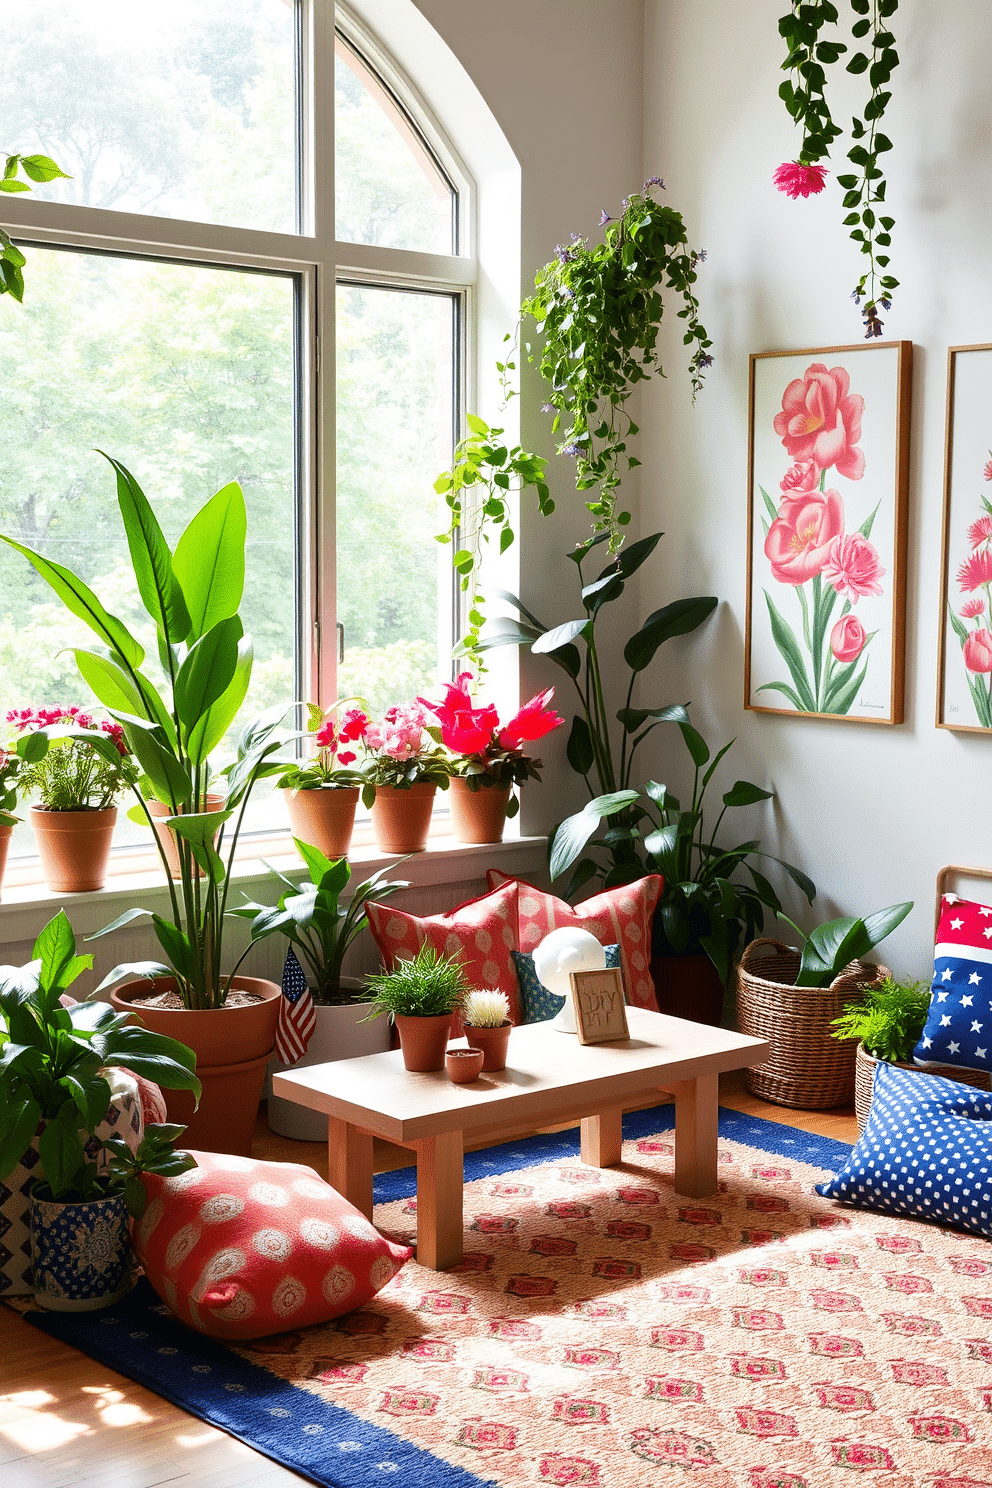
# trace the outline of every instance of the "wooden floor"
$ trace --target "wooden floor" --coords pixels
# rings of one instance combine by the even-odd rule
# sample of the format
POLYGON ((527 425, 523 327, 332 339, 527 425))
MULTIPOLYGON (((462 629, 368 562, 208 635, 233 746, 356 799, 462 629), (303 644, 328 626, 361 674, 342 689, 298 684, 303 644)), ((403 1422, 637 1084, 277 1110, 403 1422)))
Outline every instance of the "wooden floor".
MULTIPOLYGON (((92 1483, 95 1488, 148 1488, 168 1484, 184 1488, 273 1488, 302 1482, 299 1477, 102 1365, 38 1332, 7 1308, 0 1308, 0 1474, 4 1488, 67 1488, 92 1483)), ((858 1139, 853 1110, 804 1113, 767 1104, 746 1093, 740 1072, 721 1080, 722 1105, 849 1143, 858 1139)), ((261 1117, 253 1150, 256 1157, 304 1162, 326 1175, 326 1146, 300 1143, 272 1136, 261 1117)), ((410 1153, 386 1143, 376 1144, 377 1171, 408 1165, 410 1153)))

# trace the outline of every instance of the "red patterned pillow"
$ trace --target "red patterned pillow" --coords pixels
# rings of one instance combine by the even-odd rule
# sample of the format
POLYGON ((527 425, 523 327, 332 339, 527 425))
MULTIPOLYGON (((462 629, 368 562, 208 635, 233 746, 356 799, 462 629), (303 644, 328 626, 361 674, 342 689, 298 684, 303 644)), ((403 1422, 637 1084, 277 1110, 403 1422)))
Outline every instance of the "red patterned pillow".
POLYGON ((248 1339, 325 1321, 363 1305, 385 1286, 413 1253, 410 1248, 387 1241, 361 1213, 308 1167, 195 1151, 197 1167, 172 1178, 143 1177, 149 1206, 134 1227, 135 1251, 154 1289, 178 1319, 199 1331, 223 1339, 248 1339))
POLYGON ((487 877, 491 886, 516 884, 518 888, 518 934, 520 951, 529 952, 551 931, 565 927, 587 929, 605 945, 618 943, 628 1001, 633 1005, 659 1011, 650 972, 652 918, 665 882, 660 875, 650 875, 636 882, 604 891, 574 906, 522 880, 512 880, 498 870, 490 870, 487 877))
POLYGON ((441 953, 459 959, 466 971, 470 988, 493 988, 504 992, 509 999, 511 1020, 517 1025, 522 1021, 519 988, 510 952, 520 949, 517 938, 517 880, 510 880, 481 897, 466 902, 443 914, 419 916, 403 912, 390 903, 367 905, 369 925, 388 971, 397 960, 413 957, 425 942, 441 953))

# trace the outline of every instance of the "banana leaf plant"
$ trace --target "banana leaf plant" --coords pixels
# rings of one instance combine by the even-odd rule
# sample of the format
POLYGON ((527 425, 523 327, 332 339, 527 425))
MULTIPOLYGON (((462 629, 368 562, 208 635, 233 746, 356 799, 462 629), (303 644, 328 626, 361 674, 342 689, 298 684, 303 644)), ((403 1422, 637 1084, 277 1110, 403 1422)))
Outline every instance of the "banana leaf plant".
POLYGON ((778 913, 798 934, 802 943, 801 968, 794 984, 799 987, 827 987, 852 961, 859 961, 894 930, 906 917, 915 905, 910 900, 887 907, 863 918, 842 917, 817 927, 807 936, 784 914, 778 913))
MULTIPOLYGON (((171 918, 135 907, 97 933, 103 935, 148 914, 167 963, 141 962, 117 967, 104 985, 128 976, 173 975, 185 1007, 199 1009, 221 1007, 241 958, 230 973, 223 972, 223 943, 231 867, 250 794, 258 779, 286 768, 271 758, 281 743, 274 736, 286 709, 273 708, 243 728, 235 762, 216 772, 210 759, 237 716, 247 693, 254 651, 238 613, 244 586, 247 517, 243 495, 236 482, 224 486, 195 515, 171 551, 150 504, 133 475, 118 461, 106 455, 116 474, 117 497, 140 597, 155 627, 162 688, 155 685, 144 668, 145 648, 82 580, 65 567, 0 533, 0 539, 25 557, 68 608, 97 634, 101 650, 74 649, 79 673, 111 717, 119 722, 144 775, 131 818, 152 825, 145 794, 167 805, 171 814, 163 820, 176 837, 181 876, 174 883, 159 843, 171 900, 171 918), (205 810, 207 791, 226 775, 226 802, 222 810, 205 810)), ((42 756, 49 745, 48 730, 21 737, 17 747, 27 761, 42 756)))

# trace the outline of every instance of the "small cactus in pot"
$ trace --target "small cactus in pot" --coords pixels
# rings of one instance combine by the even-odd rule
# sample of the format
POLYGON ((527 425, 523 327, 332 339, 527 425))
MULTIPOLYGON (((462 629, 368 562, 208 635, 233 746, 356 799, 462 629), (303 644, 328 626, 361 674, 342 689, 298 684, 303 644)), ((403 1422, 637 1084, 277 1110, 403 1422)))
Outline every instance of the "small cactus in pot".
POLYGON ((470 1048, 479 1048, 484 1052, 483 1072, 498 1072, 505 1069, 508 1043, 512 1026, 509 1014, 509 1002, 507 996, 498 990, 482 989, 468 992, 462 1002, 461 1012, 465 1035, 470 1048))

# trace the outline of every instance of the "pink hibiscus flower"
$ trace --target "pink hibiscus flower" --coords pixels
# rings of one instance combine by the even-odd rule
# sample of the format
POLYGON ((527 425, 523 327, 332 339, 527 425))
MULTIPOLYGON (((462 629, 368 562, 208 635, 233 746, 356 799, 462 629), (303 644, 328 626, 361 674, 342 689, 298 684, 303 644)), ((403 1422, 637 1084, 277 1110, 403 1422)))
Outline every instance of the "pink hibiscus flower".
POLYGON ((783 500, 779 517, 771 525, 764 546, 764 551, 771 564, 773 575, 778 582, 797 587, 823 570, 831 545, 844 531, 844 510, 842 498, 836 491, 829 490, 823 493, 811 493, 783 500))
POLYGON ((824 188, 827 171, 825 167, 818 165, 805 165, 799 162, 783 162, 773 173, 773 182, 777 189, 794 199, 820 193, 824 188))
POLYGON ((992 582, 992 552, 987 547, 972 553, 959 568, 957 578, 959 588, 966 593, 992 582))
POLYGON ((827 368, 823 363, 812 363, 801 377, 790 382, 783 395, 781 411, 774 418, 774 428, 793 462, 814 461, 820 470, 834 466, 840 475, 852 480, 861 479, 865 469, 865 456, 857 444, 861 436, 861 420, 864 409, 864 397, 849 394, 849 375, 843 367, 827 368))
POLYGON ((837 538, 832 545, 823 571, 825 579, 841 594, 846 593, 852 604, 863 596, 882 596, 883 590, 879 581, 887 571, 881 567, 878 553, 872 544, 858 532, 837 538))

